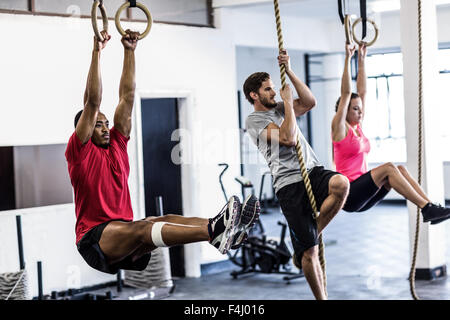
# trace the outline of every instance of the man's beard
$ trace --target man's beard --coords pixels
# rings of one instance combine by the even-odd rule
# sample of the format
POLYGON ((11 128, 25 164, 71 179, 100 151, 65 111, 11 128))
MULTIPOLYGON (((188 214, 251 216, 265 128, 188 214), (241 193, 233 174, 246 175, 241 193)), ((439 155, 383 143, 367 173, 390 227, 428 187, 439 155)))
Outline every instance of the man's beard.
POLYGON ((108 149, 110 146, 110 142, 104 143, 103 144, 95 143, 92 139, 92 143, 98 147, 105 149, 108 149))
POLYGON ((269 109, 272 109, 276 107, 277 105, 276 101, 275 103, 271 103, 267 98, 265 98, 261 100, 261 104, 265 107, 269 109))

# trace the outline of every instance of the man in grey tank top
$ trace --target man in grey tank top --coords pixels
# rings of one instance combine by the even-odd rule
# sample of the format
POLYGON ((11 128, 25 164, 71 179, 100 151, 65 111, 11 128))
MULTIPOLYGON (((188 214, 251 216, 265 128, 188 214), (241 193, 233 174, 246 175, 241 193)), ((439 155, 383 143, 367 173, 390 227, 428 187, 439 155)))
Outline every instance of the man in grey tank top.
POLYGON ((296 117, 303 115, 315 106, 316 101, 311 91, 294 73, 290 68, 289 57, 284 49, 279 55, 278 62, 285 65, 287 74, 293 85, 298 95, 298 99, 293 99, 292 90, 289 85, 279 91, 283 101, 276 103, 275 98, 276 94, 270 75, 264 72, 258 72, 250 75, 244 83, 243 88, 246 98, 254 107, 255 111, 246 118, 246 128, 249 135, 268 163, 273 179, 273 185, 283 213, 289 225, 294 252, 294 262, 298 268, 302 268, 306 278, 316 299, 326 299, 323 277, 318 255, 318 236, 343 206, 348 195, 349 183, 347 178, 337 173, 323 168, 312 149, 297 126, 296 117), (314 219, 311 206, 303 182, 296 150, 297 135, 299 136, 301 147, 311 183, 312 188, 320 214, 317 220, 314 219))

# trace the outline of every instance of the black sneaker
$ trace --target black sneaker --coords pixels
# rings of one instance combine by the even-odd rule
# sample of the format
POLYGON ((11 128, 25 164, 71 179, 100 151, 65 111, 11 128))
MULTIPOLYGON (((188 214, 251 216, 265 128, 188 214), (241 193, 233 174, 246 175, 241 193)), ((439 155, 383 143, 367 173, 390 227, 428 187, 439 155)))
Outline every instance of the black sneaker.
POLYGON ((444 221, 449 218, 450 218, 450 208, 446 208, 441 206, 442 205, 436 205, 432 203, 428 203, 425 207, 421 209, 422 214, 423 218, 423 222, 430 222, 431 220, 431 224, 436 224, 444 221))
POLYGON ((443 218, 434 220, 431 221, 431 225, 434 225, 442 222, 448 219, 449 217, 450 219, 450 216, 448 216, 443 218))
POLYGON ((236 196, 232 196, 226 205, 222 209, 221 211, 216 217, 209 219, 209 223, 208 227, 210 234, 210 244, 217 248, 223 255, 230 249, 235 231, 235 228, 237 224, 241 210, 241 206, 239 198, 236 196))
POLYGON ((248 237, 249 232, 259 218, 260 214, 260 204, 258 199, 253 195, 246 196, 247 197, 242 205, 242 208, 239 221, 237 225, 232 244, 230 249, 238 249, 242 244, 248 237))

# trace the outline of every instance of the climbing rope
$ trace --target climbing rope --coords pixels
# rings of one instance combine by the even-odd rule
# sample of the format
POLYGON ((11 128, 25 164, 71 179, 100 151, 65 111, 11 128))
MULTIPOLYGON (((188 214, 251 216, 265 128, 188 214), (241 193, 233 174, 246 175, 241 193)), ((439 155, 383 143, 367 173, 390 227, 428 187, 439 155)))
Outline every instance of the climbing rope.
MULTIPOLYGON (((423 64, 422 57, 423 53, 422 40, 422 1, 418 0, 418 40, 419 62, 419 80, 418 89, 419 93, 418 102, 418 182, 421 186, 422 174, 422 160, 423 138, 423 64)), ((412 261, 409 278, 410 286, 410 291, 412 296, 415 300, 419 300, 415 290, 415 281, 416 261, 417 257, 418 245, 420 226, 420 209, 417 205, 416 224, 416 229, 413 253, 412 261)))
MULTIPOLYGON (((302 175, 305 186, 310 203, 313 211, 313 215, 314 219, 317 219, 318 215, 317 205, 315 200, 305 163, 300 143, 300 137, 297 133, 297 138, 296 149, 302 175)), ((275 13, 278 42, 279 51, 284 50, 283 45, 283 38, 282 33, 280 12, 278 2, 278 0, 274 0, 274 9, 275 13)), ((324 255, 324 246, 322 236, 320 233, 319 238, 319 258, 321 266, 323 273, 323 281, 325 293, 327 296, 327 292, 326 288, 327 284, 326 277, 326 263, 324 255)), ((281 80, 282 88, 284 88, 286 84, 286 72, 285 65, 281 63, 280 68, 280 76, 281 80)), ((298 261, 294 264, 298 264, 298 261)))

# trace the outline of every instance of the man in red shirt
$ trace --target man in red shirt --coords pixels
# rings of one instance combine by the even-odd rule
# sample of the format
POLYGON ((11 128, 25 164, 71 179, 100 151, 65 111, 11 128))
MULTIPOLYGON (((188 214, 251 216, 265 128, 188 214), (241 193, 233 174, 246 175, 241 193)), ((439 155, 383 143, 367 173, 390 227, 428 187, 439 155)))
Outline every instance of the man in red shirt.
POLYGON ((127 30, 121 41, 124 48, 124 60, 119 92, 119 102, 114 115, 114 126, 109 130, 109 122, 104 114, 99 111, 102 94, 102 85, 99 61, 101 52, 111 38, 104 30, 102 34, 104 42, 94 37, 94 48, 84 96, 84 108, 75 116, 75 130, 68 143, 65 155, 68 162, 69 173, 74 190, 76 215, 76 241, 78 250, 88 264, 95 269, 112 274, 117 273, 119 269, 144 270, 148 264, 152 250, 158 247, 170 246, 201 241, 208 241, 224 255, 232 246, 239 246, 259 216, 259 201, 253 196, 249 196, 241 206, 238 196, 233 196, 217 216, 210 219, 169 215, 134 221, 128 184, 128 178, 130 170, 127 151, 131 128, 131 118, 135 92, 135 57, 134 52, 137 44, 139 33, 127 30))

